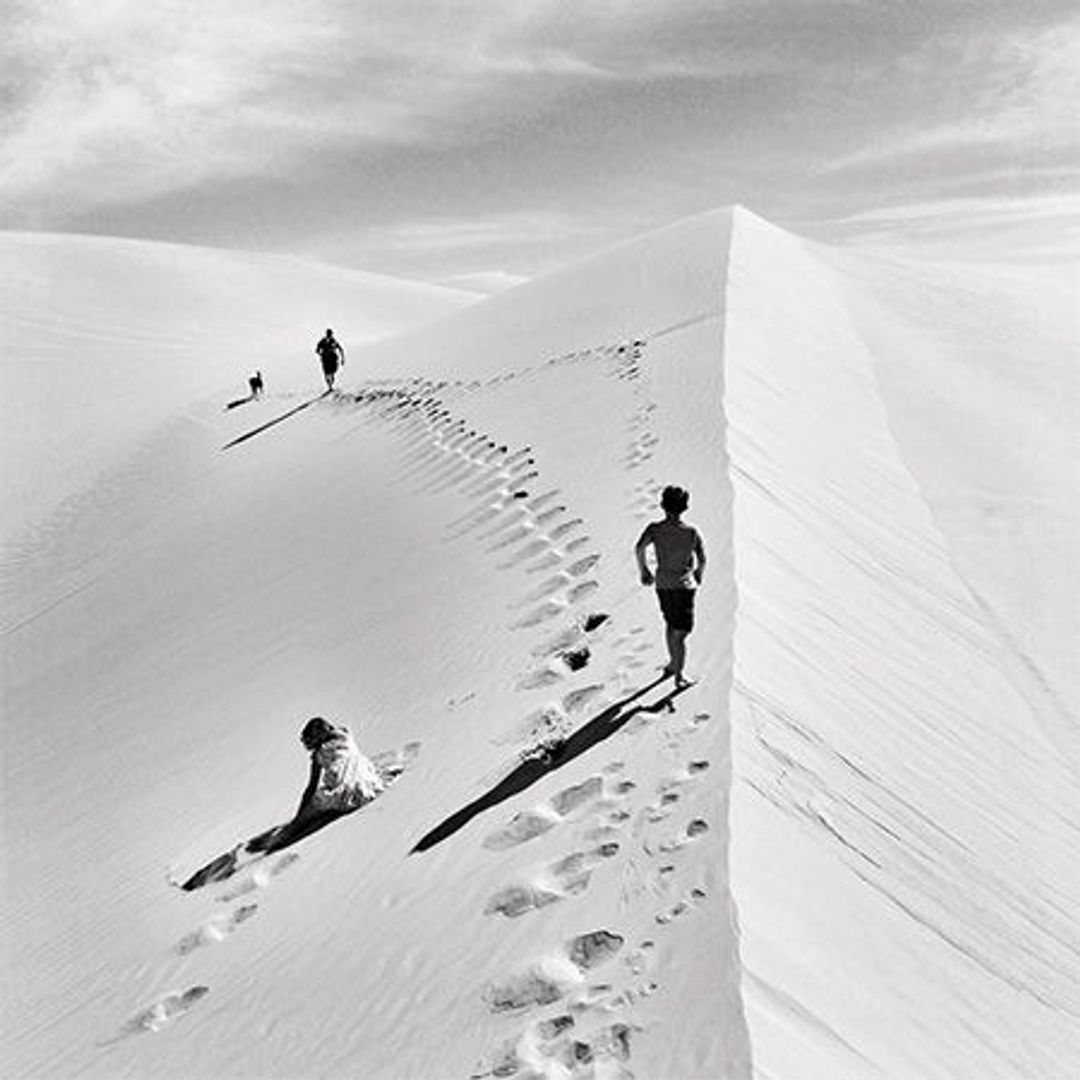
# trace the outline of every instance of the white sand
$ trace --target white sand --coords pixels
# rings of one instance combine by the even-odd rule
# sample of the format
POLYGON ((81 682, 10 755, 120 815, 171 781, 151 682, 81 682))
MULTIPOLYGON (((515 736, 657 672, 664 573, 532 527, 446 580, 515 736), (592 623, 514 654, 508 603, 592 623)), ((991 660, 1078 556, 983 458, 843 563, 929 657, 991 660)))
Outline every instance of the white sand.
POLYGON ((1046 392, 1076 361, 1043 315, 1062 311, 1038 275, 922 271, 810 246, 739 210, 696 218, 350 355, 340 398, 323 398, 224 451, 221 447, 311 400, 320 390, 309 323, 373 337, 460 307, 474 298, 258 257, 56 238, 2 237, 4 266, 35 254, 35 287, 4 289, 4 427, 29 445, 5 488, 5 509, 20 516, 5 555, 3 1059, 5 1076, 441 1078, 483 1076, 690 1078, 1073 1078, 1080 1055, 1080 965, 1076 719, 1060 659, 1077 646, 1064 531, 1042 545, 1039 514, 1075 524, 1078 492, 1059 457, 1077 407, 1046 392), (416 761, 376 803, 225 881, 186 893, 168 884, 293 811, 307 771, 298 728, 315 713, 350 724, 368 753, 420 743, 416 761), (637 584, 631 548, 665 482, 685 483, 711 559, 689 655, 696 686, 672 698, 670 681, 650 688, 665 657, 654 596, 637 584), (993 484, 1004 459, 1022 461, 1006 529, 987 539, 974 523, 974 478, 993 484), (995 458, 959 426, 1015 393, 1028 417, 995 458), (899 342, 962 350, 963 384, 950 391, 899 342), (1030 333, 1037 359, 1002 389, 1010 344, 1030 333), (251 367, 263 368, 266 397, 226 412, 251 367), (217 347, 223 329, 256 346, 223 372, 217 347), (1010 334, 969 315, 980 303, 998 307, 1007 284, 1010 334), (10 358, 9 341, 49 359, 49 383, 10 358), (93 421, 55 394, 67 384, 96 401, 93 421), (1038 564, 1016 573, 1009 543, 1037 544, 1038 564), (32 498, 37 454, 49 467, 46 500, 32 498), (1027 475, 1039 477, 1036 517, 1024 514, 1027 475), (546 765, 528 752, 573 735, 546 765), (950 423, 928 420, 935 397, 947 398, 950 423), (913 303, 932 284, 941 312, 913 303), (136 286, 148 322, 130 326, 136 286), (153 377, 129 380, 137 356, 153 377), (64 316, 48 307, 57 280, 64 316))

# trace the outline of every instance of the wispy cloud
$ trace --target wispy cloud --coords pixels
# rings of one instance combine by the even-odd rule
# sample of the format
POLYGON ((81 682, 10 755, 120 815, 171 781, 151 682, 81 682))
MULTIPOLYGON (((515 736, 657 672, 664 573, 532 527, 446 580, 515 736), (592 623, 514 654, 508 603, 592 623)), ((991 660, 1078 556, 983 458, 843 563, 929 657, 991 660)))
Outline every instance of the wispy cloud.
POLYGON ((389 0, 234 0, 227 4, 173 0, 27 0, 16 11, 4 49, 6 118, 0 126, 0 193, 9 206, 24 204, 55 218, 82 206, 136 200, 210 180, 302 163, 304 156, 346 146, 467 144, 491 137, 493 130, 541 115, 559 98, 594 83, 634 83, 653 78, 709 78, 747 72, 773 62, 722 40, 691 3, 650 12, 632 4, 587 2, 571 11, 561 4, 522 0, 409 3, 389 0))
POLYGON ((289 249, 344 250, 343 233, 356 239, 355 256, 439 259, 439 272, 475 270, 477 252, 534 251, 503 267, 531 272, 564 254, 727 201, 743 201, 788 224, 906 202, 1052 192, 1077 179, 1080 25, 1073 0, 1029 0, 1023 5, 972 4, 969 0, 913 0, 892 4, 850 0, 579 0, 278 0, 22 0, 0 45, 0 78, 5 106, 0 126, 0 226, 86 229, 289 249))
POLYGON ((910 162, 925 165, 937 155, 961 153, 972 148, 1009 146, 1015 156, 1046 146, 1074 150, 1080 165, 1080 19, 1054 29, 1003 37, 984 31, 963 38, 951 34, 900 60, 897 67, 905 85, 918 87, 928 106, 898 117, 880 139, 868 141, 852 152, 829 162, 826 170, 834 174, 878 168, 892 169, 910 162))
POLYGON ((867 211, 822 224, 822 231, 833 239, 858 244, 861 248, 874 247, 889 249, 916 247, 926 257, 954 258, 958 250, 994 262, 1058 261, 1080 266, 1080 192, 1055 195, 1022 195, 945 199, 867 211))
POLYGON ((5 48, 5 97, 10 101, 0 133, 0 191, 7 200, 26 199, 55 212, 78 201, 114 201, 192 182, 204 175, 248 167, 267 119, 260 111, 260 97, 276 82, 312 63, 329 31, 318 10, 300 0, 236 0, 228 5, 183 3, 178 0, 36 0, 17 10, 5 48))

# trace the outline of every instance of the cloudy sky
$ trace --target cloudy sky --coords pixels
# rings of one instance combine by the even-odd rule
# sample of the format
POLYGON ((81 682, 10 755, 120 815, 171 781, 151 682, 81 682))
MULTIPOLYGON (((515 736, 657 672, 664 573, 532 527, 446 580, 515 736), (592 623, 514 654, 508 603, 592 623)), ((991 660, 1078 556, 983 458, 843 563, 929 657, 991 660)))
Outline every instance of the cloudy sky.
POLYGON ((1080 242, 1080 9, 1075 0, 0 0, 0 228, 89 232, 301 254, 371 270, 436 281, 489 272, 532 275, 677 218, 735 202, 808 235, 862 242, 909 238, 929 249, 955 241, 1020 258, 1057 258, 1080 242))

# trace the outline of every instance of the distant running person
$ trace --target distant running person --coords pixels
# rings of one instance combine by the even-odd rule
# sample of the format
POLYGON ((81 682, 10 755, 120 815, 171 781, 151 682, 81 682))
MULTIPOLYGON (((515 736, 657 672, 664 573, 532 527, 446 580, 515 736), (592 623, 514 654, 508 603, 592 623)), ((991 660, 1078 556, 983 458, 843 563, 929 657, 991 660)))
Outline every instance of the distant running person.
POLYGON ((673 676, 678 689, 689 685, 684 673, 687 637, 694 627, 694 606, 696 590, 703 581, 706 559, 702 538, 697 529, 680 518, 689 506, 689 493, 680 487, 669 486, 664 488, 661 498, 661 506, 665 514, 664 520, 650 523, 641 534, 635 548, 641 583, 647 586, 655 585, 660 608, 665 622, 669 661, 664 673, 673 676), (655 573, 648 565, 646 554, 650 546, 654 549, 656 564, 655 573))
POLYGON ((339 367, 345 364, 345 350, 338 340, 334 336, 333 330, 328 328, 315 347, 315 352, 319 356, 328 391, 332 391, 334 387, 334 381, 339 367))

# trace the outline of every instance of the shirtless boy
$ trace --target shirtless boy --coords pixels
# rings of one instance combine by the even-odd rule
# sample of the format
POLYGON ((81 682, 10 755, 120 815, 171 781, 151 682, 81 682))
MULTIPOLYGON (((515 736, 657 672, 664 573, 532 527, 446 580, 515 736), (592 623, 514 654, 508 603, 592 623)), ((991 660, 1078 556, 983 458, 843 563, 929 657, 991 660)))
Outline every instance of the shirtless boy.
POLYGON ((655 587, 666 627, 666 640, 669 656, 665 674, 673 676, 677 689, 690 685, 684 674, 686 651, 685 640, 694 627, 694 605, 696 589, 702 583, 706 562, 702 539, 697 529, 680 518, 689 506, 689 492, 675 486, 667 486, 663 491, 660 504, 665 514, 664 520, 649 523, 636 543, 635 552, 642 584, 655 587), (650 545, 654 550, 656 565, 655 573, 649 566, 645 556, 650 545))

